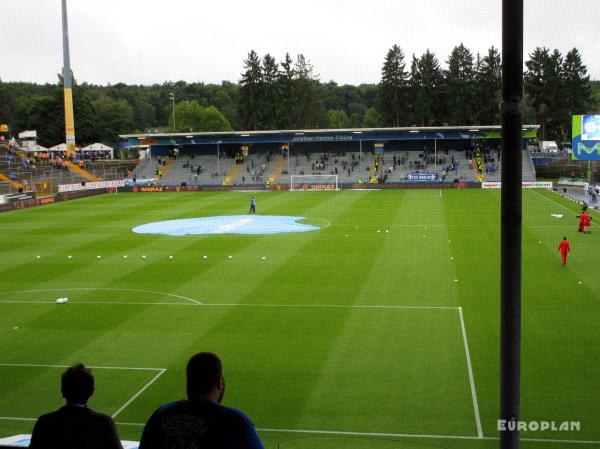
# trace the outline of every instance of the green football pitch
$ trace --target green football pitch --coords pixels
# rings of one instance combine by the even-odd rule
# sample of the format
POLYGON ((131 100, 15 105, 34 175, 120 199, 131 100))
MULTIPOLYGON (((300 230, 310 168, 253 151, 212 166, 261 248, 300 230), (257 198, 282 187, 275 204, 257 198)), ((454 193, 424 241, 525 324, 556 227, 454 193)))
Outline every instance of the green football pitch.
MULTIPOLYGON (((265 235, 190 235, 181 237, 133 233, 134 226, 165 220, 246 214, 251 193, 232 192, 111 194, 0 214, 0 437, 30 432, 37 416, 62 405, 58 382, 64 366, 81 362, 93 367, 97 389, 89 405, 114 416, 122 439, 138 440, 145 421, 159 404, 185 397, 184 369, 189 356, 200 351, 214 351, 223 358, 227 387, 224 403, 244 410, 254 422, 267 448, 448 448, 496 448, 499 389, 499 279, 500 191, 450 189, 317 192, 256 192, 258 215, 298 216, 319 230, 265 235), (68 305, 55 304, 60 297, 69 297, 68 305)), ((600 228, 587 235, 577 233, 578 205, 547 191, 523 191, 523 296, 522 421, 580 421, 580 431, 523 431, 523 448, 579 448, 600 446, 600 228), (573 251, 565 268, 556 249, 563 236, 568 236, 573 251)))

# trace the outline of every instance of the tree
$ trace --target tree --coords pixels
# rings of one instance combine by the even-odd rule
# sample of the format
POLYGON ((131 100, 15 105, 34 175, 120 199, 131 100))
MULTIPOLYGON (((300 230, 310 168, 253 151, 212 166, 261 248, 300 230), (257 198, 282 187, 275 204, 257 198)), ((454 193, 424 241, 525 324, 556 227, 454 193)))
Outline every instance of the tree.
POLYGON ((264 129, 277 129, 278 113, 278 104, 280 99, 277 82, 278 80, 278 65, 275 60, 270 54, 266 54, 263 58, 262 65, 262 104, 260 109, 262 114, 261 121, 264 129))
POLYGON ((452 125, 469 125, 473 123, 473 110, 475 106, 474 85, 475 76, 473 62, 473 54, 462 43, 458 46, 454 47, 447 62, 448 68, 445 74, 445 91, 447 119, 448 123, 452 125))
MULTIPOLYGON (((175 109, 176 127, 175 132, 202 132, 213 131, 218 132, 231 130, 231 126, 229 122, 219 110, 214 106, 210 106, 203 108, 199 103, 197 99, 190 102, 186 101, 177 104, 175 109)), ((170 124, 172 131, 172 120, 170 124)))
POLYGON ((293 86, 293 90, 295 106, 295 113, 293 117, 296 127, 301 128, 314 128, 324 124, 326 120, 323 108, 316 94, 316 86, 319 82, 317 77, 315 76, 313 67, 307 59, 301 54, 298 54, 294 68, 294 72, 295 76, 293 86))
POLYGON ((419 59, 414 56, 411 68, 411 88, 413 92, 413 105, 415 122, 421 126, 429 126, 443 123, 443 119, 447 117, 443 113, 443 108, 442 104, 443 96, 443 74, 438 61, 434 54, 429 49, 419 59))
POLYGON ((561 140, 562 129, 561 120, 564 120, 565 97, 562 82, 562 58, 559 51, 555 50, 551 53, 549 49, 539 47, 534 50, 526 64, 527 70, 524 76, 525 89, 530 105, 533 109, 540 124, 540 140, 552 139, 561 140))
POLYGON ((405 118, 404 114, 407 107, 407 79, 406 66, 404 62, 404 54, 399 46, 393 45, 386 55, 382 70, 382 76, 379 85, 379 107, 384 123, 389 126, 398 127, 405 118))
POLYGON ((208 106, 202 110, 202 122, 200 130, 208 132, 210 131, 219 132, 230 131, 232 130, 231 126, 229 122, 221 112, 214 106, 208 106))
POLYGON ((119 134, 123 134, 131 131, 134 126, 134 115, 132 106, 126 101, 122 99, 116 99, 103 95, 92 102, 95 112, 95 122, 99 139, 106 143, 114 143, 119 141, 119 134))
POLYGON ((328 127, 332 129, 337 129, 348 128, 350 122, 348 116, 345 111, 339 109, 337 110, 328 110, 328 123, 329 121, 328 127))
POLYGON ((280 129, 290 129, 296 127, 295 120, 297 103, 294 101, 295 91, 294 87, 295 71, 293 67, 293 61, 288 52, 285 57, 281 65, 282 70, 278 74, 277 85, 279 101, 278 103, 277 126, 280 129))
POLYGON ((474 102, 476 110, 476 118, 477 124, 484 125, 496 125, 500 123, 500 106, 502 99, 502 75, 501 58, 497 49, 492 46, 488 51, 487 55, 483 57, 477 67, 475 77, 476 83, 475 92, 477 101, 474 102))
POLYGON ((256 52, 252 49, 244 63, 244 67, 245 71, 240 82, 240 88, 239 113, 242 127, 249 130, 258 130, 262 128, 261 118, 265 115, 262 110, 263 102, 263 83, 262 76, 261 61, 256 52))
POLYGON ((588 76, 586 66, 582 64, 581 56, 575 47, 566 54, 563 64, 562 72, 564 85, 565 98, 565 102, 569 117, 578 114, 585 114, 589 112, 588 108, 590 108, 592 100, 592 88, 589 75, 588 76))
POLYGON ((364 114, 362 123, 362 127, 367 128, 376 128, 381 126, 382 119, 380 115, 374 107, 371 107, 366 109, 364 114))

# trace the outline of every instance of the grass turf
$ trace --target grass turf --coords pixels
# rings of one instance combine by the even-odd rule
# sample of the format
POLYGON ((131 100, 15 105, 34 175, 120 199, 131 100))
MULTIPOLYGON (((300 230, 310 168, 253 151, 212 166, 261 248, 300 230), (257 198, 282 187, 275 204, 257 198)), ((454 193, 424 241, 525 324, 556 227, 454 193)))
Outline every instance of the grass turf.
MULTIPOLYGON (((181 218, 245 213, 250 195, 236 192, 119 194, 96 197, 0 214, 2 258, 0 268, 0 436, 31 432, 33 420, 5 418, 33 418, 62 404, 58 384, 62 366, 81 361, 93 366, 98 388, 89 405, 114 415, 123 439, 139 439, 141 425, 158 405, 184 396, 184 366, 191 353, 212 349, 223 357, 227 384, 225 403, 241 408, 254 420, 268 448, 377 448, 400 447, 491 448, 497 446, 499 285, 499 192, 487 190, 410 190, 361 192, 256 193, 259 214, 304 216, 305 222, 322 228, 314 232, 268 235, 215 235, 176 237, 134 234, 130 229, 143 223, 181 218), (484 440, 479 438, 465 347, 466 334, 484 440), (354 432, 362 435, 277 432, 273 430, 304 430, 354 432), (71 303, 62 306, 53 301, 67 295, 71 303), (463 336, 458 307, 462 307, 466 332, 463 336)), ((548 192, 524 191, 523 276, 523 349, 522 420, 581 421, 580 432, 528 432, 524 438, 600 441, 599 348, 597 341, 600 314, 599 233, 577 234, 576 205, 548 192), (573 254, 564 268, 555 249, 563 235, 570 238, 573 254)), ((522 448, 561 447, 558 443, 524 441, 522 448)), ((571 443, 567 447, 590 447, 586 444, 571 443)))

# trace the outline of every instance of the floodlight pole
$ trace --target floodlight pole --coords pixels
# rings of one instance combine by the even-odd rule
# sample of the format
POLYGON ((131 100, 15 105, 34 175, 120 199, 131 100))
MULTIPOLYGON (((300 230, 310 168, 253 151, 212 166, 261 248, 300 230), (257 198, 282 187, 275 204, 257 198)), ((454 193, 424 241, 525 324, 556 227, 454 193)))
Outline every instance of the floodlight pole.
POLYGON ((170 93, 169 95, 171 100, 172 100, 172 106, 173 124, 173 132, 176 132, 175 111, 175 95, 174 93, 170 93))
POLYGON ((501 234, 501 285, 500 350, 500 417, 499 428, 506 429, 500 431, 500 449, 519 449, 518 423, 520 415, 521 306, 522 238, 522 134, 523 88, 523 0, 502 0, 502 65, 503 87, 502 124, 502 141, 501 234))
POLYGON ((287 153, 288 158, 287 162, 288 168, 288 175, 291 176, 290 159, 291 154, 290 150, 290 146, 289 141, 287 145, 287 149, 288 155, 287 153))
POLYGON ((66 0, 62 0, 62 23, 63 45, 63 88, 65 124, 65 142, 67 146, 67 156, 73 156, 76 151, 76 145, 73 104, 72 87, 72 73, 70 65, 69 36, 68 38, 68 24, 67 5, 66 0))

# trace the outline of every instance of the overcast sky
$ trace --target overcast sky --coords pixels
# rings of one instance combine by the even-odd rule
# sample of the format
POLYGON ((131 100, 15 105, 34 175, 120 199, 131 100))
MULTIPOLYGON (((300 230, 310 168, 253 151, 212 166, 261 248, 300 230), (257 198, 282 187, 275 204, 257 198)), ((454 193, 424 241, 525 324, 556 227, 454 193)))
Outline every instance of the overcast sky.
MULTIPOLYGON (((311 62, 322 81, 333 80, 340 84, 378 83, 385 53, 394 44, 401 45, 409 62, 412 54, 420 55, 429 47, 444 66, 452 47, 462 42, 474 53, 485 53, 491 45, 501 48, 501 0, 226 0, 212 1, 190 0, 69 0, 68 8, 72 68, 78 81, 97 84, 134 83, 147 84, 181 80, 219 83, 223 80, 239 82, 244 58, 252 48, 261 56, 268 52, 280 61, 287 51, 293 56, 302 53, 311 62)), ((0 0, 0 79, 8 81, 56 82, 62 65, 61 18, 60 0, 0 0)), ((600 0, 525 0, 525 56, 536 46, 556 47, 564 54, 573 47, 579 48, 592 79, 600 80, 600 0)))

